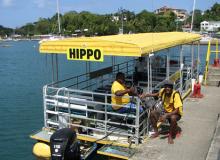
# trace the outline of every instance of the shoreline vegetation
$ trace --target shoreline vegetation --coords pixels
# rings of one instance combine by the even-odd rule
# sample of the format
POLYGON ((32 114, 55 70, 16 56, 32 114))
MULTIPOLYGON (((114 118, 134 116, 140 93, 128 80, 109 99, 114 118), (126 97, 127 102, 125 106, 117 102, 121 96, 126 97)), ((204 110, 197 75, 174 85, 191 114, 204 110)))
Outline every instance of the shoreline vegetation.
MULTIPOLYGON (((57 32, 60 35, 69 37, 84 36, 92 36, 113 35, 121 33, 129 34, 133 33, 154 32, 182 31, 183 26, 190 26, 192 11, 188 17, 185 21, 179 21, 174 13, 170 11, 166 12, 162 14, 157 14, 144 10, 136 14, 128 10, 122 9, 115 13, 100 15, 102 14, 95 14, 87 11, 83 11, 79 13, 75 11, 71 11, 60 15, 61 19, 61 33, 58 32, 57 18, 58 15, 56 14, 50 18, 39 18, 38 22, 29 23, 19 28, 14 29, 10 28, 6 28, 0 25, 0 38, 5 39, 9 37, 13 39, 41 39, 39 35, 57 35, 57 32)), ((215 3, 211 8, 203 12, 200 10, 195 10, 194 17, 193 29, 196 31, 200 31, 200 23, 205 20, 208 21, 220 21, 220 4, 215 3)))

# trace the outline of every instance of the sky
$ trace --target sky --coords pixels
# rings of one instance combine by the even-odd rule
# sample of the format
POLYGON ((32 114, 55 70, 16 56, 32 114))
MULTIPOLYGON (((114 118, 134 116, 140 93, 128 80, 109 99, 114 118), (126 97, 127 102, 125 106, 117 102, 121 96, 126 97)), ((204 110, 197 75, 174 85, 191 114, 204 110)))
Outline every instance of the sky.
MULTIPOLYGON (((109 13, 113 13, 117 12, 119 8, 121 8, 138 13, 145 9, 145 10, 150 11, 154 11, 154 10, 164 6, 181 9, 186 9, 189 13, 193 8, 193 0, 59 0, 59 6, 61 14, 63 14, 69 11, 75 11, 79 12, 84 11, 89 11, 93 13, 102 14, 109 13)), ((13 28, 20 27, 28 23, 36 22, 40 18, 49 18, 53 16, 57 11, 56 0, 0 0, 0 25, 7 27, 13 28)), ((204 11, 211 8, 215 2, 220 3, 220 0, 196 0, 195 8, 204 11)))

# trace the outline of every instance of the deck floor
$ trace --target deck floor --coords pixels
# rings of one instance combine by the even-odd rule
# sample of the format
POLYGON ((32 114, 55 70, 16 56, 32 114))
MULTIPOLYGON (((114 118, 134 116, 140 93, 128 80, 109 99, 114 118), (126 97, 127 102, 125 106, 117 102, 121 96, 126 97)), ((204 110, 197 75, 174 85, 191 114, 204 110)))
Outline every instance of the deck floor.
POLYGON ((211 160, 218 159, 219 153, 220 145, 220 139, 218 142, 214 136, 220 136, 220 129, 217 127, 218 119, 218 115, 220 112, 220 87, 202 86, 202 93, 204 94, 204 98, 200 99, 196 99, 188 98, 184 101, 184 113, 183 118, 179 121, 179 125, 182 129, 182 133, 180 137, 175 139, 173 144, 168 144, 166 136, 162 135, 155 139, 150 139, 145 143, 139 146, 138 150, 135 154, 131 159, 134 160, 146 159, 149 160, 202 160, 206 159, 211 160), (216 133, 215 130, 219 132, 216 133))

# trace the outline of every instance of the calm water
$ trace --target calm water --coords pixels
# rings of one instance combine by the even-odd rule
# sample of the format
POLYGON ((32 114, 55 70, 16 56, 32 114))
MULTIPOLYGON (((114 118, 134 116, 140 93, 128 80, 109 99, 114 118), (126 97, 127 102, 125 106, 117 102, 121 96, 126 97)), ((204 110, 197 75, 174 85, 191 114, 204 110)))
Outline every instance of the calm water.
MULTIPOLYGON (((43 126, 43 117, 42 94, 42 89, 43 85, 51 81, 50 57, 45 55, 39 54, 38 49, 38 42, 30 41, 21 41, 17 42, 3 42, 12 46, 8 47, 2 47, 0 42, 0 113, 1 117, 0 122, 0 158, 6 160, 21 160, 26 159, 30 160, 35 158, 32 155, 32 147, 35 141, 30 139, 29 135, 43 126)), ((72 73, 79 74, 85 70, 85 63, 74 61, 67 61, 65 56, 62 56, 59 60, 60 64, 59 64, 62 75, 59 77, 65 78, 69 77, 72 73)), ((207 46, 201 46, 201 56, 205 57, 207 46)), ((91 67, 94 69, 101 66, 103 64, 97 63, 91 67)), ((107 58, 107 64, 110 64, 110 58, 107 58)), ((204 64, 204 58, 202 60, 202 64, 204 64)))

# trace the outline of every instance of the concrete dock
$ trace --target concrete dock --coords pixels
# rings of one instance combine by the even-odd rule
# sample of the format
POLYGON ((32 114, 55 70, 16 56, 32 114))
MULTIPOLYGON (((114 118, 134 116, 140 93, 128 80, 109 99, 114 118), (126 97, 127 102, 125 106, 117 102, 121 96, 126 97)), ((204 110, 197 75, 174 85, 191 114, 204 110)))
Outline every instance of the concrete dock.
POLYGON ((178 124, 182 130, 182 133, 180 137, 175 139, 173 144, 168 144, 166 135, 160 135, 160 137, 153 139, 148 138, 147 142, 139 146, 136 153, 131 159, 134 160, 139 160, 143 159, 150 160, 216 160, 220 159, 220 120, 218 119, 218 115, 220 112, 220 87, 210 86, 202 86, 202 94, 204 94, 204 98, 198 99, 191 98, 187 98, 184 102, 184 114, 182 118, 178 123, 178 124))

